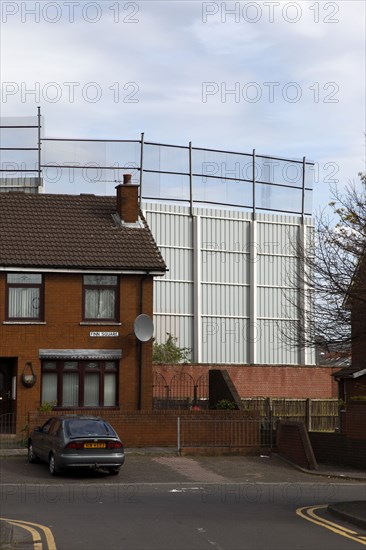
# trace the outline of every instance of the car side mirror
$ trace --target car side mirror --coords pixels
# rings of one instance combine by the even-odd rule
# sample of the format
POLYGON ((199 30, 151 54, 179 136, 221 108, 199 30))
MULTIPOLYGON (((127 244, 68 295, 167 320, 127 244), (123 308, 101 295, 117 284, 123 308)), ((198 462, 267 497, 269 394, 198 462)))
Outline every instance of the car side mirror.
POLYGON ((42 432, 42 430, 43 432, 42 427, 38 426, 33 430, 36 432, 42 432))

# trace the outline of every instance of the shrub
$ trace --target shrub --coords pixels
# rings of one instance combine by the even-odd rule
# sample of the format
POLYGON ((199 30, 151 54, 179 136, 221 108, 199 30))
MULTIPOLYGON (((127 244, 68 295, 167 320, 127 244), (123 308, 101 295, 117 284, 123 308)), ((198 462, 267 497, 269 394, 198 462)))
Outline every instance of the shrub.
POLYGON ((56 401, 49 402, 45 401, 41 403, 37 410, 40 412, 51 412, 53 408, 56 404, 56 401))
POLYGON ((177 344, 178 338, 173 336, 169 333, 167 333, 167 339, 165 343, 158 343, 154 341, 153 346, 153 352, 152 359, 153 363, 158 364, 168 364, 189 363, 191 362, 190 358, 191 350, 190 348, 180 348, 177 344))
POLYGON ((338 406, 339 410, 344 410, 345 408, 345 401, 343 399, 339 399, 338 402, 338 406))
POLYGON ((227 399, 223 399, 219 401, 216 404, 215 408, 219 410, 233 410, 237 409, 237 407, 235 403, 227 399))

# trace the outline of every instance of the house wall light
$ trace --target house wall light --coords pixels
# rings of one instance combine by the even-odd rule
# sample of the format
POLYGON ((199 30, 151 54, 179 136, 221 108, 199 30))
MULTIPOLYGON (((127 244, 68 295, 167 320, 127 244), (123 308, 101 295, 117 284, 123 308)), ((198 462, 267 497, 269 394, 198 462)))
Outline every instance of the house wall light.
POLYGON ((36 381, 36 377, 31 362, 26 362, 25 366, 22 373, 22 377, 21 377, 23 385, 28 388, 33 387, 36 381))

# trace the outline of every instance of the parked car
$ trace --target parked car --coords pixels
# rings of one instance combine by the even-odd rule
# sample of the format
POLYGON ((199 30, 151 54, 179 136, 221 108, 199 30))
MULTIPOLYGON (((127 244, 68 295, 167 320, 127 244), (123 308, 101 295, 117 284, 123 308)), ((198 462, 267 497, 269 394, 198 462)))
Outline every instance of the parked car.
POLYGON ((33 463, 43 460, 49 463, 49 472, 53 476, 67 468, 86 467, 106 470, 113 475, 117 475, 125 460, 124 447, 116 432, 108 422, 99 417, 76 415, 64 415, 50 418, 42 427, 37 427, 30 435, 28 442, 28 462, 33 463))

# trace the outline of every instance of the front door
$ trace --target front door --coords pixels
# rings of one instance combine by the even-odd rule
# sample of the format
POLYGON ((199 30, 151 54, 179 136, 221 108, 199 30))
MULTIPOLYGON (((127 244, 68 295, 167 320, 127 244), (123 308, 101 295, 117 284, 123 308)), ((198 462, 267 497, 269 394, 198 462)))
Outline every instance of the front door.
POLYGON ((13 378, 15 375, 14 361, 10 359, 0 358, 0 433, 12 433, 15 422, 15 396, 13 393, 13 378))

